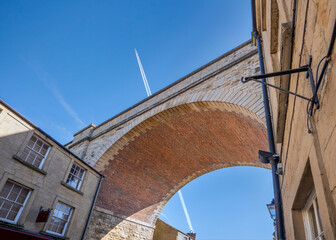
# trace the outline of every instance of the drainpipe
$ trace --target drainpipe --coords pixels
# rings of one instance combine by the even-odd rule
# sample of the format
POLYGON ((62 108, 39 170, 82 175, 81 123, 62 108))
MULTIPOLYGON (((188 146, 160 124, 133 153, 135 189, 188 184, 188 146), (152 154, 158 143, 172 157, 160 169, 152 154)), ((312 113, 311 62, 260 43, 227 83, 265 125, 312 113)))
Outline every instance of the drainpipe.
MULTIPOLYGON (((275 204, 276 216, 277 240, 285 240, 285 231, 283 218, 281 194, 279 181, 279 177, 277 173, 277 164, 271 164, 272 168, 273 187, 275 204)), ((275 153, 275 146, 273 132, 272 121, 270 113, 269 99, 266 85, 262 84, 262 88, 264 105, 265 114, 267 130, 268 137, 269 143, 269 148, 271 153, 275 153)), ((255 0, 251 0, 252 19, 253 29, 253 35, 257 41, 259 58, 260 68, 260 74, 265 74, 264 66, 262 48, 260 35, 258 33, 256 26, 256 17, 255 4, 255 0)), ((265 79, 262 79, 263 82, 266 82, 265 79)))
POLYGON ((291 43, 291 53, 290 58, 291 68, 293 67, 292 63, 294 48, 294 42, 295 32, 296 16, 296 0, 293 0, 292 13, 292 26, 291 43))
POLYGON ((93 211, 94 205, 96 201, 97 197, 100 187, 102 180, 105 177, 102 175, 100 175, 100 177, 96 190, 93 200, 90 210, 85 226, 84 230, 82 234, 81 240, 85 240, 84 239, 87 229, 88 225, 93 211))

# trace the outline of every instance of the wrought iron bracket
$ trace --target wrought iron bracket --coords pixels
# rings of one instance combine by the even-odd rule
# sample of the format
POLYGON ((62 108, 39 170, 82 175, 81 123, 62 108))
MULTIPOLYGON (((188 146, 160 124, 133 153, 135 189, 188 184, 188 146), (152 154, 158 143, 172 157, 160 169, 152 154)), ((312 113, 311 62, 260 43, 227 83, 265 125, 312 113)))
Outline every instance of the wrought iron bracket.
POLYGON ((310 103, 311 101, 311 106, 309 110, 309 115, 312 116, 313 112, 314 104, 317 110, 320 106, 319 101, 316 92, 316 88, 314 78, 311 67, 312 58, 310 55, 308 64, 300 67, 298 68, 287 70, 276 72, 257 75, 246 77, 242 77, 241 80, 242 83, 246 83, 250 81, 254 81, 279 90, 303 99, 309 102, 310 103), (270 84, 265 81, 265 78, 275 77, 285 75, 289 75, 297 73, 301 73, 299 72, 306 72, 306 78, 309 78, 311 86, 313 97, 309 98, 293 92, 287 90, 274 85, 270 84))

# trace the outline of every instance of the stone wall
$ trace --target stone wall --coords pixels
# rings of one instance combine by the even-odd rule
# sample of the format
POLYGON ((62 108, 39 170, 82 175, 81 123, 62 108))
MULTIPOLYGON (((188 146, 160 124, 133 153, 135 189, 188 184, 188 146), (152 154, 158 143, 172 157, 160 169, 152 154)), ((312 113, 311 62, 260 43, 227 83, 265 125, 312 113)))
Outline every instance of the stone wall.
MULTIPOLYGON (((320 108, 315 110, 313 116, 308 118, 308 123, 312 133, 308 134, 307 119, 307 101, 289 95, 287 100, 279 101, 279 92, 271 90, 271 96, 273 117, 277 117, 280 111, 284 111, 280 121, 275 121, 275 129, 283 130, 274 132, 278 142, 277 151, 282 157, 282 166, 284 174, 281 178, 281 186, 287 239, 306 239, 303 216, 304 208, 312 189, 315 189, 321 217, 321 222, 324 233, 325 239, 336 239, 336 166, 335 162, 336 148, 336 107, 334 98, 336 91, 336 83, 335 46, 324 78, 318 93, 320 108), (277 123, 283 123, 283 128, 278 128, 277 123)), ((262 35, 267 72, 278 71, 286 68, 296 68, 307 64, 312 55, 312 67, 315 79, 318 63, 327 53, 336 17, 336 6, 335 1, 319 0, 310 0, 296 1, 295 12, 294 29, 291 28, 292 24, 293 1, 283 0, 261 1, 258 18, 258 30, 262 35), (288 42, 288 35, 284 29, 290 27, 289 44, 291 40, 291 31, 294 31, 293 38, 293 45, 288 45, 290 52, 283 48, 288 42), (278 9, 279 16, 273 15, 272 6, 278 9), (277 39, 270 37, 271 32, 278 35, 277 39), (270 46, 278 46, 275 50, 270 46), (279 29, 275 33, 274 29, 279 29)), ((291 75, 288 90, 312 98, 312 89, 305 73, 291 75)), ((269 81, 277 82, 281 79, 274 79, 269 81)))
POLYGON ((213 101, 232 103, 243 107, 253 112, 263 120, 264 114, 261 89, 259 83, 242 84, 240 80, 242 76, 252 75, 259 73, 259 65, 256 47, 249 41, 234 49, 193 72, 169 86, 121 113, 101 124, 97 126, 90 126, 75 134, 74 140, 66 146, 78 155, 84 157, 85 161, 94 166, 103 154, 116 142, 129 131, 140 123, 158 113, 173 107, 187 103, 213 101))
POLYGON ((264 113, 261 89, 259 83, 241 84, 241 77, 260 73, 256 47, 249 41, 218 58, 148 98, 98 126, 91 125, 76 134, 73 141, 66 146, 79 155, 105 175, 97 200, 96 206, 87 237, 89 239, 151 239, 156 220, 163 207, 174 194, 187 183, 204 174, 221 168, 233 166, 251 166, 264 167, 257 160, 257 150, 267 148, 267 140, 264 121, 264 113))
POLYGON ((194 236, 197 234, 193 233, 194 237, 192 238, 188 235, 182 232, 171 226, 165 222, 160 219, 157 219, 153 236, 153 240, 176 240, 185 239, 192 240, 196 239, 194 236))
MULTIPOLYGON (((60 202, 72 207, 73 211, 66 230, 63 236, 76 240, 81 239, 93 200, 94 195, 100 178, 99 174, 75 156, 69 152, 61 145, 26 119, 21 116, 14 110, 0 100, 0 191, 8 180, 21 185, 30 190, 30 194, 24 207, 16 222, 11 224, 11 227, 27 230, 38 234, 42 232, 46 235, 46 231, 51 219, 49 216, 49 222, 35 222, 41 206, 44 209, 55 209, 57 203, 60 202), (43 164, 40 168, 34 166, 21 158, 23 152, 30 139, 33 135, 37 137, 45 143, 49 145, 50 149, 43 164), (87 171, 84 177, 80 188, 77 190, 65 183, 74 162, 87 171)), ((5 221, 0 221, 1 226, 3 226, 9 223, 5 221)))
POLYGON ((117 240, 132 239, 147 240, 151 240, 153 235, 154 229, 153 227, 145 223, 139 221, 129 220, 125 220, 125 216, 119 216, 103 208, 95 207, 91 219, 87 232, 85 239, 90 240, 94 240, 98 239, 105 240, 117 240))

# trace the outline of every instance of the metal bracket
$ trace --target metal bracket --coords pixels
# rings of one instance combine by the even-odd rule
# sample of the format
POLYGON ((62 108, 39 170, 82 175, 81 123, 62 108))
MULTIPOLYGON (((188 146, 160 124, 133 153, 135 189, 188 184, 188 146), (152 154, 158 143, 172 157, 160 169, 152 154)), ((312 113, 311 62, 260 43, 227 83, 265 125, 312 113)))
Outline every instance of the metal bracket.
POLYGON ((319 106, 319 101, 317 96, 315 93, 316 88, 314 79, 313 74, 311 68, 311 64, 312 58, 310 55, 308 64, 295 69, 286 70, 282 71, 264 74, 257 75, 246 77, 242 77, 241 81, 242 83, 246 83, 250 81, 254 81, 274 88, 284 92, 288 94, 290 94, 303 99, 309 102, 309 103, 312 102, 311 107, 309 111, 309 115, 312 116, 313 112, 313 106, 316 105, 316 109, 318 109, 320 105, 319 106), (308 78, 309 77, 313 95, 313 97, 309 98, 293 92, 287 90, 268 83, 265 80, 265 78, 275 77, 277 76, 288 75, 296 73, 300 73, 301 72, 306 72, 306 78, 308 78))

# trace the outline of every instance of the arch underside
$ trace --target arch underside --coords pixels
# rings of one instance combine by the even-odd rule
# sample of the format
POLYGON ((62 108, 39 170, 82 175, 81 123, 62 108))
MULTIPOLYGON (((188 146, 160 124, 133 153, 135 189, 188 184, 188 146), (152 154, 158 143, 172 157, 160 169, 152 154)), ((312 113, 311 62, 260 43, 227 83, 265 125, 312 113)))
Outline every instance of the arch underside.
POLYGON ((257 161, 257 153, 259 149, 267 149, 267 138, 264 123, 252 112, 236 105, 220 102, 201 102, 181 105, 162 112, 139 124, 108 149, 99 160, 96 167, 106 176, 102 184, 97 201, 97 206, 108 210, 118 215, 130 218, 153 225, 160 212, 168 200, 183 186, 194 179, 204 174, 221 168, 233 166, 249 166, 264 167, 257 161))

